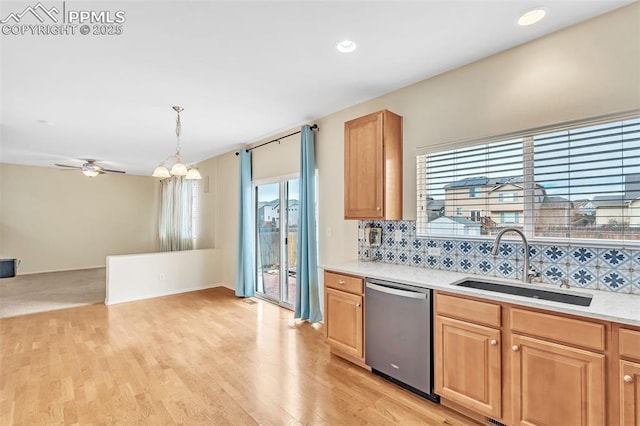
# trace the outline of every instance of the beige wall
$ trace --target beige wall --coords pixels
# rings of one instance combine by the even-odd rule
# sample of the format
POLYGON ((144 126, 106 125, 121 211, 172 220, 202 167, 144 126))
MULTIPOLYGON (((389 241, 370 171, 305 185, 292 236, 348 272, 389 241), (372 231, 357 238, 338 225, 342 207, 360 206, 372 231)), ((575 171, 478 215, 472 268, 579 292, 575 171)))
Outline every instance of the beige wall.
POLYGON ((157 236, 159 187, 157 180, 149 177, 108 174, 89 179, 79 172, 63 172, 59 169, 0 164, 0 257, 19 258, 23 260, 18 272, 25 273, 98 267, 104 266, 108 255, 139 253, 158 251, 159 245, 157 236))
POLYGON ((214 237, 212 246, 208 246, 198 243, 198 248, 216 248, 222 250, 221 256, 222 282, 225 286, 233 287, 235 279, 235 261, 237 246, 238 224, 238 189, 239 163, 234 151, 229 153, 210 159, 198 165, 199 169, 203 164, 212 171, 210 186, 215 188, 216 197, 210 197, 207 202, 212 215, 201 222, 205 228, 203 233, 210 233, 214 237))
MULTIPOLYGON (((415 153, 418 148, 496 135, 640 108, 640 25, 640 4, 636 3, 576 26, 344 110, 313 121, 321 127, 316 137, 316 150, 319 180, 319 230, 321 263, 329 263, 357 257, 357 221, 344 221, 343 122, 377 110, 388 109, 404 117, 404 172, 403 215, 405 219, 416 219, 415 153)), ((237 227, 237 158, 232 152, 216 159, 218 166, 218 213, 216 247, 234 248, 223 261, 225 268, 234 268, 226 262, 234 262, 237 227)), ((291 167, 298 167, 297 141, 285 141, 280 145, 275 144, 254 151, 254 177, 259 178, 290 173, 291 167)), ((233 280, 233 275, 225 274, 225 280, 233 280)))

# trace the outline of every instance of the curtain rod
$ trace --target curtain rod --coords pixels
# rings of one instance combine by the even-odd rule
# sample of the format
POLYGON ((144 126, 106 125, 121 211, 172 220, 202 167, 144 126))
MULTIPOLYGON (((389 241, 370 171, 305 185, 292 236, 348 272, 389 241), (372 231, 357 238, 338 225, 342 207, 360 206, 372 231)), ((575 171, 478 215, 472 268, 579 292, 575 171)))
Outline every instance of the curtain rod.
MULTIPOLYGON (((270 144, 276 142, 280 142, 282 138, 283 139, 301 133, 301 130, 286 135, 281 137, 261 144, 250 148, 246 149, 246 153, 254 149, 270 144)), ((312 131, 315 130, 319 130, 319 128, 317 124, 313 124, 310 128, 312 131)), ((236 152, 236 156, 238 156, 240 152, 236 152)))

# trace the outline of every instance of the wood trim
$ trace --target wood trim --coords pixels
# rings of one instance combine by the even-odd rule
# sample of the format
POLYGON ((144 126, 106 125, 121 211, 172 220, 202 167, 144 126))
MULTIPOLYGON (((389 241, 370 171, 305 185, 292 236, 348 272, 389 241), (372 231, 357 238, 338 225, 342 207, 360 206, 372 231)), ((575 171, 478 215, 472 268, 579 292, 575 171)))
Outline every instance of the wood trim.
POLYGON ((555 314, 551 315, 546 313, 536 312, 511 307, 510 312, 511 331, 527 335, 535 336, 549 340, 567 344, 573 346, 582 347, 602 352, 606 349, 606 345, 607 327, 603 324, 589 321, 563 317, 555 314))
POLYGON ((340 349, 330 345, 330 353, 341 358, 346 360, 356 365, 369 371, 371 371, 371 367, 365 364, 364 358, 360 358, 344 352, 340 350, 340 349))
POLYGON ((324 276, 324 282, 325 288, 332 288, 337 290, 359 295, 363 294, 364 287, 363 278, 361 277, 357 277, 325 271, 324 276))
POLYGON ((620 327, 618 330, 619 338, 619 356, 634 359, 640 361, 640 331, 620 327))
POLYGON ((468 299, 450 295, 436 291, 436 312, 437 314, 469 321, 480 324, 496 327, 501 327, 501 307, 499 304, 491 303, 474 299, 468 299))
POLYGON ((403 117, 384 109, 383 116, 384 123, 383 130, 384 185, 384 216, 386 220, 402 220, 403 188, 403 117))

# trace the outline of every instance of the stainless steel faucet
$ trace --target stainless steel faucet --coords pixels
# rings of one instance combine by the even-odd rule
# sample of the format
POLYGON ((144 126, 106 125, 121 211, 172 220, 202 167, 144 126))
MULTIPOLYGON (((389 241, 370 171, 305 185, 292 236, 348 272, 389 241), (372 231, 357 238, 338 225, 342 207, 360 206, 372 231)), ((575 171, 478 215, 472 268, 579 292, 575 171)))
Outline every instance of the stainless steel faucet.
POLYGON ((524 249, 524 256, 523 275, 522 279, 523 283, 531 283, 532 278, 540 275, 530 267, 530 262, 529 245, 525 235, 520 229, 514 228, 505 228, 499 232, 496 236, 492 249, 491 254, 495 256, 498 252, 499 244, 501 240, 503 235, 508 232, 514 232, 520 235, 523 241, 524 249))

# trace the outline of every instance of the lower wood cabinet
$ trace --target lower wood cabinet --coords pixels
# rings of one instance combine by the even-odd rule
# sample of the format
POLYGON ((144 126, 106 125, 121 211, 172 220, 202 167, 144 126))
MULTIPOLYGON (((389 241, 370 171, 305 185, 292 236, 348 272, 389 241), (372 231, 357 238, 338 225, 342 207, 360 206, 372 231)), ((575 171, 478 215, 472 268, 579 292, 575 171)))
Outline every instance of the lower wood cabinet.
POLYGON ((519 335, 511 335, 511 392, 515 425, 605 425, 605 398, 606 394, 605 377, 605 356, 600 354, 538 339, 519 335))
POLYGON ((620 424, 624 426, 640 426, 640 328, 631 328, 625 327, 614 327, 615 336, 618 341, 618 373, 614 380, 619 391, 619 406, 620 424))
POLYGON ((332 353, 347 359, 361 366, 365 366, 364 361, 364 282, 363 278, 329 271, 324 272, 324 286, 325 320, 324 324, 325 340, 329 345, 332 353))
POLYGON ((486 415, 495 418, 501 418, 501 353, 499 344, 501 332, 495 329, 465 321, 458 320, 437 315, 435 322, 435 362, 438 367, 435 383, 436 392, 441 396, 486 415))
POLYGON ((620 362, 620 406, 621 424, 625 426, 636 426, 640 425, 640 363, 636 363, 624 360, 620 362))
MULTIPOLYGON (((526 309, 509 304, 479 300, 437 292, 435 300, 435 377, 436 391, 442 398, 443 404, 460 409, 480 421, 485 421, 485 416, 495 421, 509 425, 536 426, 568 425, 575 426, 613 425, 618 424, 611 412, 616 405, 611 405, 616 395, 607 386, 610 347, 611 323, 566 316, 544 311, 526 309)), ((624 387, 625 409, 635 420, 621 424, 638 426, 637 407, 640 385, 624 387)), ((637 364, 629 362, 623 366, 636 381, 638 376, 637 364)))
POLYGON ((351 355, 357 358, 363 358, 363 312, 362 308, 363 296, 351 294, 346 292, 330 289, 326 289, 326 315, 327 321, 325 325, 327 331, 326 342, 346 354, 351 355))

